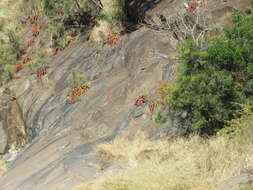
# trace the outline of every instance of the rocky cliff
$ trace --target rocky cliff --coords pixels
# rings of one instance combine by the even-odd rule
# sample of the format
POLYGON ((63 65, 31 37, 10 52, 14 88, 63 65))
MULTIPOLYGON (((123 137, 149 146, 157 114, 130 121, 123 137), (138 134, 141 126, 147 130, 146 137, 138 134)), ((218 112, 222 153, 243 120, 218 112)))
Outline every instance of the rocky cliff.
MULTIPOLYGON (((57 55, 51 58, 47 76, 38 81, 36 75, 26 76, 27 70, 22 71, 19 77, 1 89, 0 107, 0 153, 5 151, 9 147, 14 146, 18 147, 28 141, 29 143, 18 154, 14 160, 9 166, 8 172, 0 178, 0 189, 7 190, 54 190, 59 189, 68 190, 81 183, 91 180, 104 173, 98 168, 101 164, 99 155, 92 150, 98 144, 110 141, 119 136, 130 137, 139 130, 143 130, 149 138, 154 139, 161 138, 175 132, 175 123, 170 121, 163 125, 156 125, 152 119, 152 114, 146 105, 135 107, 134 102, 137 97, 147 92, 152 92, 162 82, 172 82, 178 62, 176 56, 178 42, 171 32, 147 27, 140 27, 139 29, 123 35, 116 46, 111 46, 107 44, 99 45, 89 44, 84 36, 57 55), (68 83, 68 72, 73 69, 85 75, 81 82, 88 82, 90 87, 85 94, 80 99, 74 102, 68 102, 68 95, 70 87, 68 83)), ((209 9, 217 23, 221 23, 233 10, 252 4, 251 0, 217 1, 210 3, 209 9)), ((161 26, 160 16, 172 13, 179 9, 184 9, 183 1, 179 1, 169 4, 164 1, 146 12, 146 18, 161 26)), ((108 169, 115 166, 111 165, 108 169)))

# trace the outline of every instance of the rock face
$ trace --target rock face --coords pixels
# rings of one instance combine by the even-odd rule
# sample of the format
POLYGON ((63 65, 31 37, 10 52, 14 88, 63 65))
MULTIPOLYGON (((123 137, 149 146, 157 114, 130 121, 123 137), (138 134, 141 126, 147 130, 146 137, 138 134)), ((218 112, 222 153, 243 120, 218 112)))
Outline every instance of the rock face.
POLYGON ((241 190, 246 189, 248 190, 253 189, 253 176, 252 174, 244 173, 243 174, 236 176, 226 181, 225 181, 218 186, 217 190, 241 190))
MULTIPOLYGON (((92 150, 97 144, 109 141, 122 134, 129 135, 140 129, 144 130, 149 137, 156 136, 159 130, 168 126, 158 126, 151 119, 150 113, 144 113, 140 107, 135 111, 134 101, 136 97, 156 87, 163 78, 171 79, 167 73, 173 73, 177 62, 173 60, 171 55, 175 52, 176 47, 171 45, 171 40, 166 33, 157 33, 149 30, 141 29, 123 37, 117 46, 111 46, 95 47, 82 41, 76 43, 51 60, 48 79, 37 80, 36 76, 29 77, 29 83, 20 84, 28 88, 24 92, 16 89, 19 85, 11 89, 19 95, 17 99, 22 111, 27 128, 30 144, 25 150, 21 152, 10 166, 8 171, 0 180, 0 189, 9 190, 38 190, 42 189, 53 190, 57 189, 68 190, 80 183, 91 180, 103 173, 99 169, 99 155, 92 150), (70 89, 67 79, 70 69, 74 69, 86 76, 82 82, 88 81, 91 87, 80 100, 74 103, 69 103, 66 98, 70 89)), ((24 81, 23 77, 15 82, 24 81)))
POLYGON ((117 46, 94 46, 81 39, 52 59, 50 63, 49 74, 40 81, 34 76, 26 75, 17 80, 9 88, 16 94, 17 100, 10 100, 12 104, 19 105, 27 128, 27 134, 29 138, 29 146, 24 149, 11 164, 6 174, 0 178, 0 189, 7 190, 68 190, 79 184, 93 179, 104 173, 99 169, 100 161, 99 155, 92 149, 98 144, 110 141, 121 135, 130 136, 138 130, 143 130, 149 138, 157 138, 166 136, 170 128, 174 128, 173 124, 156 125, 151 119, 151 114, 146 110, 147 106, 142 108, 136 108, 133 103, 137 97, 151 91, 158 86, 160 81, 172 81, 178 61, 174 59, 178 43, 169 32, 159 32, 145 28, 141 28, 134 32, 124 35, 117 46), (70 89, 67 78, 72 69, 84 74, 85 78, 80 82, 90 82, 90 88, 80 100, 74 103, 68 103, 67 98, 70 89))
MULTIPOLYGON (((253 4, 252 0, 208 0, 206 2, 206 6, 207 10, 211 13, 214 23, 218 26, 223 25, 221 26, 231 25, 231 15, 234 11, 248 6, 253 5, 253 4)), ((146 23, 151 23, 155 26, 159 27, 163 27, 164 24, 166 24, 166 20, 169 21, 173 16, 174 15, 180 12, 184 9, 185 9, 184 3, 188 3, 188 1, 182 0, 177 0, 175 1, 171 1, 174 3, 168 3, 165 1, 163 1, 154 8, 147 11, 143 19, 146 23)))
POLYGON ((27 140, 26 131, 25 125, 23 121, 22 116, 19 105, 18 104, 13 95, 9 89, 5 89, 3 93, 1 94, 0 99, 0 154, 2 154, 11 149, 12 150, 18 149, 25 145, 27 140))
POLYGON ((2 154, 6 152, 7 146, 7 135, 5 130, 4 129, 2 122, 0 122, 0 154, 2 154))

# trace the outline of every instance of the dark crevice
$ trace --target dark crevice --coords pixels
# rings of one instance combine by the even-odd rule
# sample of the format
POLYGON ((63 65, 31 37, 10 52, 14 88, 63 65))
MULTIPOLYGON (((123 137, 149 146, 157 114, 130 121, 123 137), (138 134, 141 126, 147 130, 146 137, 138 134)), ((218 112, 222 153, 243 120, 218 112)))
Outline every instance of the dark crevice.
POLYGON ((123 22, 124 31, 127 33, 129 33, 139 29, 140 25, 140 23, 142 23, 145 17, 146 12, 156 7, 161 1, 162 0, 125 0, 125 4, 123 8, 123 13, 124 11, 125 18, 123 22))

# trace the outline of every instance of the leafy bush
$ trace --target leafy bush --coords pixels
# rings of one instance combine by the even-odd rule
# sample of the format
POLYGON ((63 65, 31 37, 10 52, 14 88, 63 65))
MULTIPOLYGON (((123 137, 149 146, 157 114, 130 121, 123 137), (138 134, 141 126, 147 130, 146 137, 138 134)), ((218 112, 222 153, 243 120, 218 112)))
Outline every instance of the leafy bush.
POLYGON ((4 31, 4 39, 0 39, 0 81, 5 78, 7 77, 11 77, 14 71, 14 69, 13 65, 18 58, 22 55, 24 50, 20 42, 20 40, 19 36, 16 35, 14 31, 10 30, 6 30, 8 31, 4 31))
POLYGON ((21 44, 21 40, 19 36, 15 33, 16 32, 12 30, 8 30, 6 31, 6 35, 8 38, 8 43, 12 50, 12 52, 16 57, 17 60, 24 52, 24 48, 21 44))
POLYGON ((234 27, 225 30, 225 35, 212 41, 205 49, 202 49, 193 42, 189 41, 184 44, 181 50, 181 67, 174 86, 172 88, 169 95, 172 109, 176 112, 186 111, 187 115, 186 120, 191 122, 192 126, 188 126, 189 131, 193 131, 203 134, 214 134, 218 130, 224 127, 225 122, 234 118, 234 114, 240 107, 235 103, 245 103, 252 102, 253 94, 253 38, 253 15, 247 15, 237 12, 234 16, 234 27))
POLYGON ((49 63, 46 59, 47 51, 43 50, 39 51, 36 55, 36 56, 33 60, 28 62, 27 65, 31 70, 34 73, 36 73, 38 78, 40 78, 45 75, 47 74, 48 65, 49 63))
POLYGON ((52 32, 53 42, 54 47, 63 47, 62 42, 66 41, 66 36, 70 35, 77 35, 80 31, 84 31, 95 25, 96 19, 99 16, 101 8, 98 6, 100 5, 97 0, 42 0, 43 10, 43 14, 47 16, 48 20, 48 31, 52 32))
POLYGON ((158 124, 164 124, 167 120, 166 115, 165 117, 166 113, 165 114, 162 110, 158 109, 159 110, 156 110, 154 118, 154 121, 158 124))
POLYGON ((250 105, 238 105, 242 108, 240 110, 236 111, 235 115, 235 119, 230 120, 232 121, 227 122, 227 124, 225 127, 218 131, 218 135, 220 135, 228 138, 232 138, 241 134, 243 132, 248 130, 246 129, 252 128, 253 124, 253 113, 250 105))

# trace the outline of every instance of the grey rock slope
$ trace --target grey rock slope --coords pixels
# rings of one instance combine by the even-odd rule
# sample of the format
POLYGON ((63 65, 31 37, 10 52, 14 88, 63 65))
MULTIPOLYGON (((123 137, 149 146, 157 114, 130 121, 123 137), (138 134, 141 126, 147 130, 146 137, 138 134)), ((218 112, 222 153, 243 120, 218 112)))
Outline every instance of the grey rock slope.
POLYGON ((139 129, 145 130, 149 136, 156 136, 162 127, 154 124, 149 113, 134 106, 134 102, 136 97, 158 85, 161 80, 169 80, 176 64, 171 57, 175 51, 175 47, 171 46, 170 39, 166 33, 158 33, 143 28, 129 35, 125 35, 118 46, 104 46, 96 47, 82 41, 75 43, 50 62, 50 72, 47 80, 39 81, 33 76, 28 79, 21 78, 15 83, 21 83, 11 88, 18 95, 18 102, 21 108, 26 125, 31 144, 21 152, 4 176, 0 178, 0 189, 9 190, 18 189, 22 190, 59 189, 69 189, 78 184, 92 179, 101 174, 98 170, 99 156, 91 149, 97 144, 111 140, 125 132, 133 133, 139 129), (67 81, 68 72, 72 68, 86 75, 84 81, 90 81, 91 87, 81 100, 71 104, 66 101, 69 88, 67 81), (23 88, 16 88, 23 85, 23 88))
MULTIPOLYGON (((93 150, 96 145, 109 141, 124 134, 130 136, 138 130, 144 130, 148 137, 155 138, 166 136, 173 125, 157 126, 151 119, 151 115, 147 108, 135 108, 134 103, 136 97, 151 91, 162 81, 171 81, 175 72, 177 62, 174 58, 177 47, 177 42, 169 32, 155 31, 144 27, 134 32, 124 35, 117 46, 93 46, 82 39, 72 45, 50 61, 50 67, 48 77, 39 82, 34 75, 21 77, 12 83, 9 88, 14 92, 25 122, 30 143, 16 158, 11 164, 6 174, 0 178, 0 190, 68 190, 79 184, 93 179, 103 173, 99 170, 100 160, 99 155, 93 150), (68 74, 71 69, 77 70, 85 75, 83 82, 87 81, 91 83, 91 87, 78 103, 71 104, 66 101, 69 89, 67 78, 68 74)), ((210 7, 214 13, 218 12, 227 15, 226 7, 236 8, 252 4, 252 0, 234 0, 226 2, 216 0, 210 7)), ((168 7, 169 10, 176 8, 173 3, 169 6, 164 1, 149 13, 149 19, 157 19, 162 10, 168 7)), ((183 0, 175 1, 179 9, 183 7, 183 0)), ((218 19, 223 18, 221 15, 218 19)))

